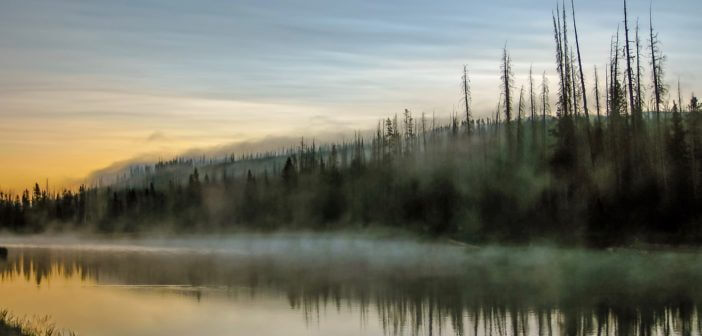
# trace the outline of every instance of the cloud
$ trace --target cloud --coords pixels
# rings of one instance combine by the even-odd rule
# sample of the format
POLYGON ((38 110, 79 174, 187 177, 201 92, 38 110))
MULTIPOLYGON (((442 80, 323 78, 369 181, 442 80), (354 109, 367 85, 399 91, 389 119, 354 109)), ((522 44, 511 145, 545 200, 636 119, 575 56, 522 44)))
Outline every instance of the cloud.
MULTIPOLYGON (((137 155, 130 159, 117 161, 103 168, 94 171, 84 180, 75 180, 81 183, 96 184, 102 185, 113 182, 116 177, 125 173, 130 167, 148 165, 152 165, 161 160, 169 160, 175 157, 187 159, 191 158, 197 159, 203 156, 210 158, 221 158, 228 157, 233 154, 237 156, 244 154, 268 152, 279 152, 299 145, 301 140, 310 145, 314 140, 318 145, 339 142, 350 139, 353 135, 353 131, 340 130, 336 132, 332 131, 313 133, 303 133, 299 136, 288 135, 276 136, 267 136, 256 140, 240 141, 232 142, 219 145, 187 149, 169 156, 156 152, 137 155)), ((363 134, 370 134, 371 130, 365 130, 363 134)))
POLYGON ((164 133, 159 131, 156 131, 152 133, 146 138, 147 143, 148 142, 156 142, 167 141, 168 139, 164 133))
MULTIPOLYGON (((79 176, 108 162, 148 152, 173 153, 186 149, 222 152, 266 148, 264 135, 275 135, 269 146, 329 132, 347 136, 354 129, 373 128, 378 119, 408 109, 447 116, 460 97, 458 86, 462 64, 468 64, 472 76, 473 108, 476 118, 491 115, 498 101, 500 49, 507 41, 513 58, 517 87, 525 82, 530 64, 536 74, 555 74, 551 21, 552 0, 523 1, 505 0, 482 1, 364 0, 345 2, 322 0, 295 1, 281 0, 205 0, 198 2, 183 0, 122 1, 96 0, 4 0, 0 14, 0 119, 9 126, 0 126, 0 158, 17 170, 0 167, 0 179, 15 182, 20 170, 29 175, 28 167, 43 167, 30 173, 46 177, 57 173, 57 162, 17 153, 48 153, 68 158, 63 175, 70 176, 69 168, 79 176)), ((666 59, 667 84, 681 78, 684 98, 692 92, 702 92, 699 81, 702 65, 697 59, 702 49, 695 42, 702 25, 696 13, 702 12, 702 0, 655 1, 653 5, 655 25, 660 34, 666 59)), ((591 70, 596 63, 602 72, 609 53, 609 38, 621 22, 621 2, 608 0, 577 1, 579 29, 588 85, 592 84, 591 70)), ((646 32, 649 1, 631 1, 631 17, 642 16, 641 28, 646 32)), ((553 99, 556 79, 550 76, 553 99)))

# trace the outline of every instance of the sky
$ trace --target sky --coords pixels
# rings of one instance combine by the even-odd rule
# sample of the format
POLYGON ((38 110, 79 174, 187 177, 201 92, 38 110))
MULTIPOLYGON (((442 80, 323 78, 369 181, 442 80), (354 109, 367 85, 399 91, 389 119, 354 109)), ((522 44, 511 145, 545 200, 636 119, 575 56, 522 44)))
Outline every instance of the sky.
MULTIPOLYGON (((327 0, 0 0, 0 190, 20 190, 36 182, 49 180, 53 186, 71 186, 98 169, 137 158, 167 158, 194 148, 210 148, 225 144, 248 143, 279 137, 313 137, 374 128, 379 119, 409 109, 414 112, 447 116, 460 106, 460 77, 464 63, 471 71, 474 116, 483 118, 494 111, 499 94, 499 61, 505 44, 513 60, 517 87, 525 84, 530 66, 538 78, 545 70, 555 93, 555 72, 551 14, 556 1, 388 0, 331 1, 327 0)), ((702 92, 699 34, 702 30, 702 0, 653 0, 654 24, 667 57, 666 80, 673 87, 679 78, 687 100, 693 91, 702 92)), ((575 1, 586 79, 591 85, 594 65, 603 69, 608 57, 610 38, 623 19, 622 3, 612 0, 575 1)), ((647 33, 649 0, 629 0, 631 25, 641 16, 641 31, 647 33)))

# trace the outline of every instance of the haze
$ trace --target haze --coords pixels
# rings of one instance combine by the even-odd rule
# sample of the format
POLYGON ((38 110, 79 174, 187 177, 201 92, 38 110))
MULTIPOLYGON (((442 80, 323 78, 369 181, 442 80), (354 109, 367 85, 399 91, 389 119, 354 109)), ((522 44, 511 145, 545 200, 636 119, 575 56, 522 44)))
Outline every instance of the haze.
MULTIPOLYGON (((550 12, 555 5, 553 1, 445 1, 440 3, 420 1, 363 1, 344 2, 312 1, 152 1, 4 0, 0 6, 0 189, 23 189, 39 179, 48 178, 53 185, 70 185, 95 170, 119 161, 141 156, 168 157, 189 149, 258 140, 273 136, 313 136, 326 132, 345 133, 374 127, 378 118, 407 109, 447 116, 458 102, 461 65, 469 65, 473 84, 473 107, 477 118, 492 112, 499 96, 498 74, 501 49, 508 42, 514 62, 517 87, 523 83, 530 64, 536 73, 555 73, 550 12)), ((702 2, 695 0, 659 1, 653 1, 657 26, 668 61, 666 79, 672 82, 680 78, 684 96, 701 91, 695 74, 702 73, 699 57, 702 49, 694 35, 702 30, 702 2)), ((604 66, 610 37, 621 20, 621 3, 599 0, 577 2, 585 64, 604 66)), ((648 1, 630 1, 632 17, 640 16, 642 29, 648 29, 648 1)))

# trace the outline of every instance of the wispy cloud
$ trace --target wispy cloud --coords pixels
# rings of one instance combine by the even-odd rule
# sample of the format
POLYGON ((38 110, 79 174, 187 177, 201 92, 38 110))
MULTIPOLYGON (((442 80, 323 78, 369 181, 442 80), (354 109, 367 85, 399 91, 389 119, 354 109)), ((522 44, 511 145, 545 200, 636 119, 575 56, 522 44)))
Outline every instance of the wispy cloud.
MULTIPOLYGON (((81 174, 110 158, 117 160, 156 150, 171 151, 260 138, 270 135, 298 136, 300 132, 322 133, 325 127, 341 131, 373 127, 377 118, 406 109, 447 114, 458 102, 458 80, 463 63, 469 65, 473 79, 474 107, 477 117, 491 114, 497 99, 500 48, 507 42, 513 56, 518 85, 525 80, 527 69, 533 65, 536 73, 554 72, 550 15, 555 2, 500 0, 488 1, 362 0, 347 2, 320 0, 297 1, 219 0, 122 0, 5 0, 0 11, 0 117, 7 132, 0 133, 0 161, 37 160, 17 153, 47 150, 62 152, 67 160, 87 160, 73 175, 81 174), (76 150, 93 151, 93 158, 72 153, 76 150), (159 136, 153 134, 168 134, 168 142, 159 136)), ((697 14, 702 12, 702 2, 697 0, 653 1, 654 15, 668 61, 668 79, 671 83, 680 76, 685 93, 702 90, 698 79, 702 66, 698 59, 702 49, 696 42, 702 26, 697 14)), ((594 63, 604 68, 610 37, 621 21, 621 3, 609 0, 576 1, 585 61, 589 70, 594 63)), ((629 0, 633 17, 642 16, 642 28, 647 28, 649 0, 629 0)), ((0 180, 18 180, 16 171, 0 167, 0 180)))

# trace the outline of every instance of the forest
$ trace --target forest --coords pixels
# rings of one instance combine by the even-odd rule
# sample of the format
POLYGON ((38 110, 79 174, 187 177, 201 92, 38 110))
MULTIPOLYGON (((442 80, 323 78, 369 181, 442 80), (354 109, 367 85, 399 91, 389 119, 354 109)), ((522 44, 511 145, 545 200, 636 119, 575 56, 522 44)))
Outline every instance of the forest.
POLYGON ((278 151, 206 160, 178 158, 141 169, 140 173, 110 185, 81 186, 76 190, 51 191, 38 185, 21 193, 0 192, 0 229, 18 233, 81 231, 108 233, 138 233, 167 230, 175 233, 294 230, 345 230, 389 228, 477 243, 490 242, 522 243, 542 241, 603 246, 641 242, 667 244, 694 244, 702 242, 702 106, 694 94, 683 100, 679 83, 676 97, 666 82, 664 56, 651 12, 648 29, 642 30, 630 18, 624 1, 624 21, 611 38, 609 62, 603 69, 583 67, 574 5, 557 7, 553 12, 554 60, 558 83, 549 84, 546 72, 535 76, 531 70, 526 84, 517 86, 507 46, 501 56, 501 94, 489 118, 474 118, 471 106, 471 81, 468 67, 463 68, 460 84, 461 109, 446 119, 406 110, 379 121, 374 133, 357 133, 352 141, 322 144, 303 140, 298 145, 278 151))

